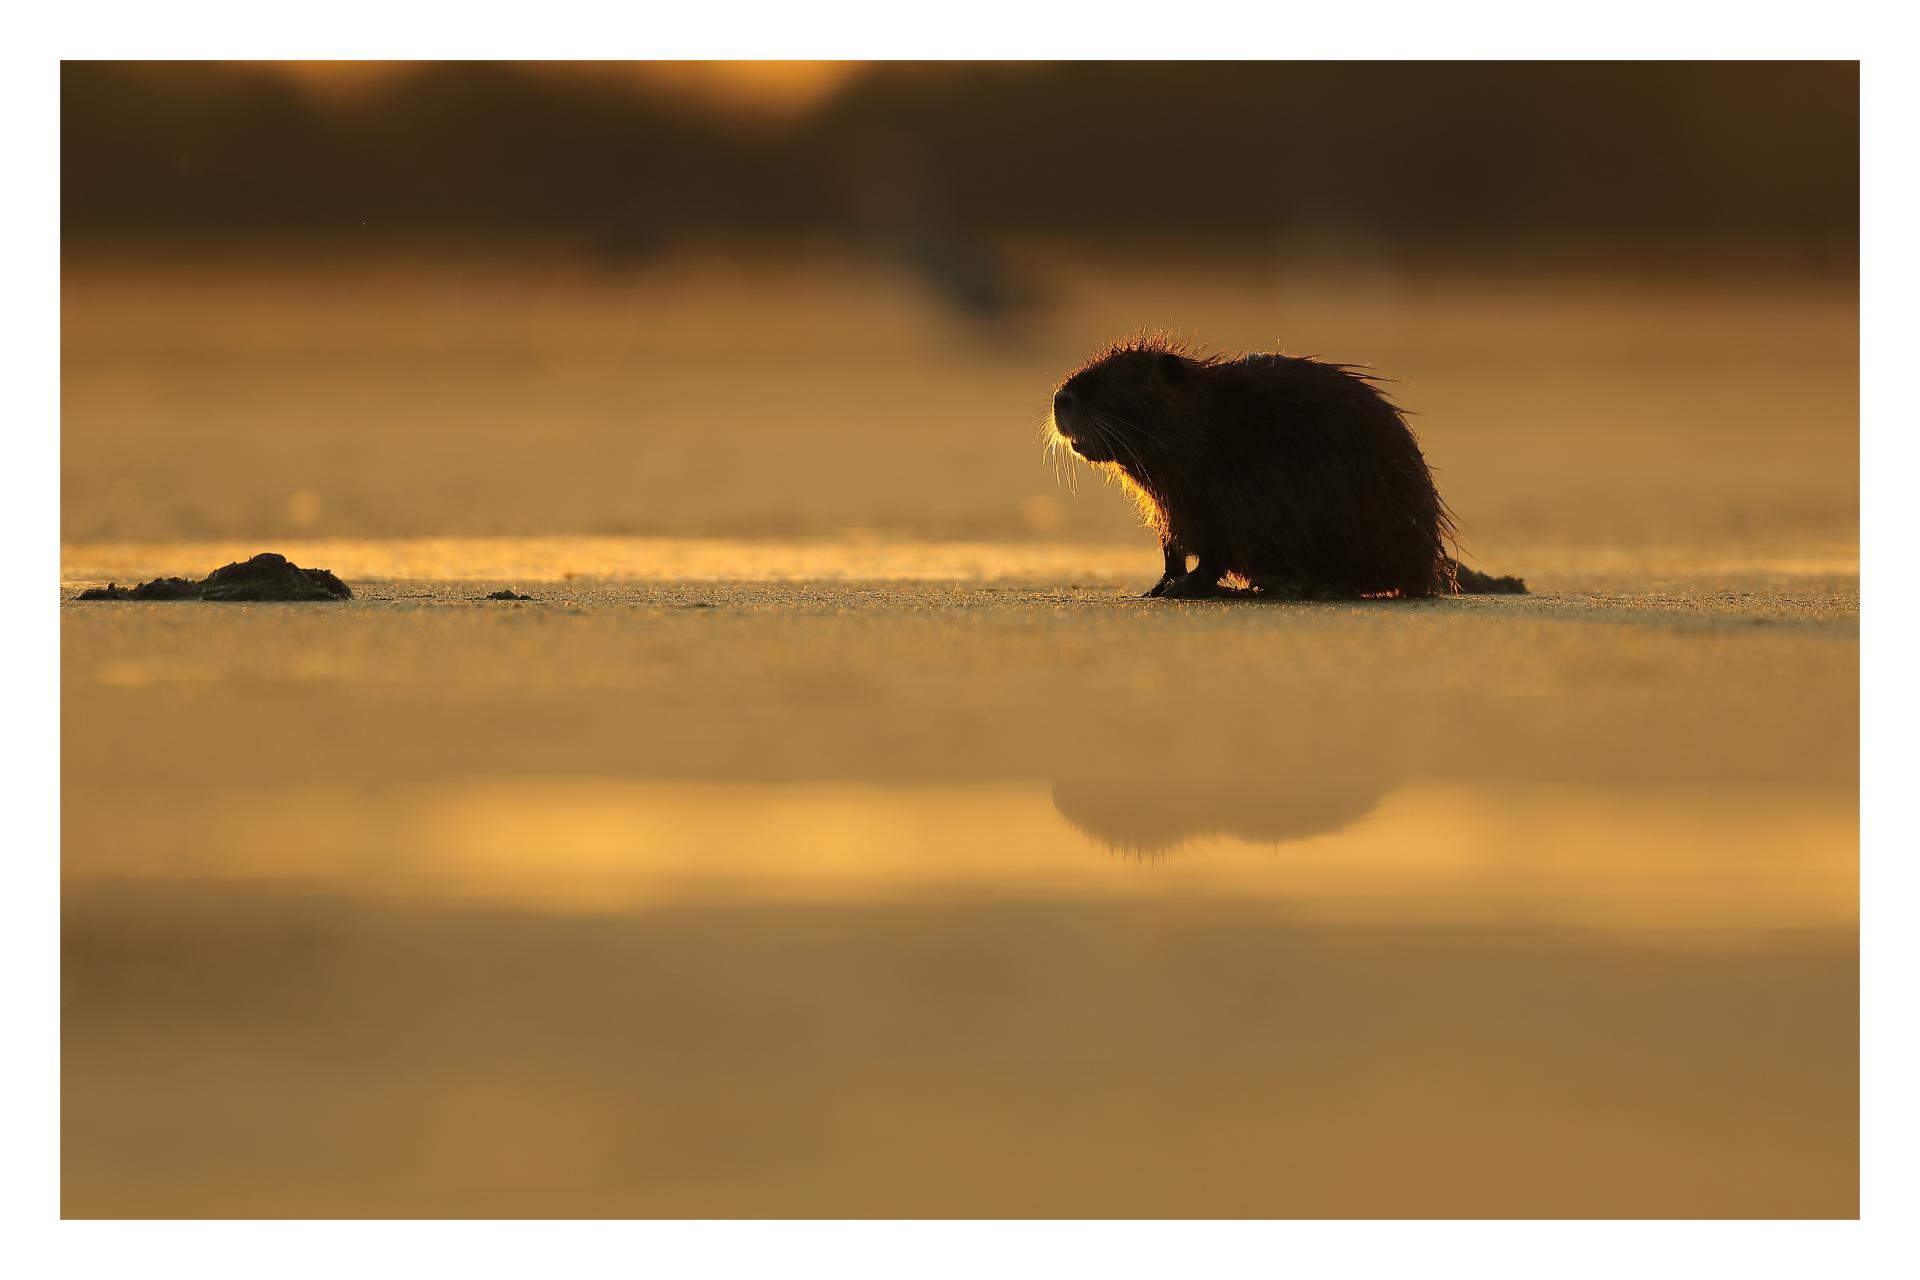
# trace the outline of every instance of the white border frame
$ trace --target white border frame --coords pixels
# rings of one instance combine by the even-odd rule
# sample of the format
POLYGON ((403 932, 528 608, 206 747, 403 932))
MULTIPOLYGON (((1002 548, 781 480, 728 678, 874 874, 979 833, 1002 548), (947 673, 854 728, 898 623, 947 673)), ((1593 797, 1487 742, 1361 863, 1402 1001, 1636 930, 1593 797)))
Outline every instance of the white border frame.
POLYGON ((622 8, 576 3, 413 6, 353 0, 294 11, 234 3, 38 6, 16 10, 0 120, 7 159, 5 361, 17 462, 10 470, 0 551, 0 604, 16 692, 6 742, 12 884, 6 897, 7 1007, 20 1034, 5 1056, 4 1260, 14 1275, 568 1274, 605 1271, 974 1275, 982 1270, 1168 1276, 1250 1268, 1319 1274, 1522 1275, 1880 1275, 1913 1264, 1915 1034, 1913 819, 1899 802, 1911 772, 1914 539, 1904 526, 1916 460, 1903 377, 1913 358, 1916 218, 1916 64, 1911 6, 1620 0, 1605 4, 1384 0, 1359 6, 1218 3, 1201 10, 1135 2, 1072 6, 1000 1, 917 9, 895 4, 622 8), (1091 1224, 595 1223, 58 1223, 57 921, 58 687, 58 406, 58 210, 58 58, 395 56, 400 57, 1303 57, 1863 58, 1863 709, 1863 1223, 1095 1223, 1091 1224))

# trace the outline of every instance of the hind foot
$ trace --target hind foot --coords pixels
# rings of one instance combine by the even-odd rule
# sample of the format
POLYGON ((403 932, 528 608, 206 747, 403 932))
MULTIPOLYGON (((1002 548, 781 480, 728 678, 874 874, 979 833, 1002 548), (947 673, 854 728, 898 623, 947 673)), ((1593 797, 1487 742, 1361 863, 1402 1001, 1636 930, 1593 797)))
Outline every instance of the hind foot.
POLYGON ((1342 594, 1313 581, 1299 578, 1274 576, 1260 576, 1252 579, 1251 585, 1261 598, 1280 600, 1319 600, 1339 598, 1342 594))

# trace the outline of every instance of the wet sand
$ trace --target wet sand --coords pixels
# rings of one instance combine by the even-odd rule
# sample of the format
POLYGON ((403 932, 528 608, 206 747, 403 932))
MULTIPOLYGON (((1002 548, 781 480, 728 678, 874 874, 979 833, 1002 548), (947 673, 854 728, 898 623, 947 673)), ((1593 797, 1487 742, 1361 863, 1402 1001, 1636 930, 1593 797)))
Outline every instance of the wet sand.
MULTIPOLYGON (((353 571, 420 562, 421 545, 334 542, 357 599, 312 606, 63 605, 64 1209, 69 1216, 867 1215, 1228 1216, 1849 1216, 1857 1211, 1857 579, 1831 565, 1517 564, 1545 589, 1525 599, 1263 605, 1138 602, 1138 548, 875 546, 825 578, 831 547, 763 545, 750 577, 667 577, 730 549, 556 542, 466 550, 481 579, 353 578, 353 571), (476 599, 505 584, 536 597, 524 605, 476 599), (545 562, 550 577, 490 577, 545 562)), ((66 594, 112 574, 210 568, 215 548, 69 547, 66 594)))

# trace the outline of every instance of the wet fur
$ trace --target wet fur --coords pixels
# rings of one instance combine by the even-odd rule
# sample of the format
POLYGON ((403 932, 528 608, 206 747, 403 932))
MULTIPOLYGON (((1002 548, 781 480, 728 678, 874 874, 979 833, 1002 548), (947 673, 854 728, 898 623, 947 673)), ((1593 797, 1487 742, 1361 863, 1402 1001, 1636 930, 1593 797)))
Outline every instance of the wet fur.
POLYGON ((1517 578, 1496 579, 1457 566, 1453 517, 1438 493, 1413 431, 1370 374, 1351 366, 1271 353, 1232 357, 1198 353, 1164 337, 1148 336, 1112 345, 1069 375, 1056 391, 1053 430, 1077 455, 1115 471, 1162 542, 1167 573, 1150 595, 1195 596, 1221 593, 1223 579, 1268 595, 1420 597, 1469 591, 1525 591, 1517 578))

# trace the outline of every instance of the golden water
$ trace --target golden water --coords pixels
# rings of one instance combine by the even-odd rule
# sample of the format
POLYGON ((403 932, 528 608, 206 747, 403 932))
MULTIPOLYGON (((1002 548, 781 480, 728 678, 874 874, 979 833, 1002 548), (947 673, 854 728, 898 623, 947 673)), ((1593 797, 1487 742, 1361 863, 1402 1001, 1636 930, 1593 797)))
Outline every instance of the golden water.
POLYGON ((1423 270, 1294 271, 1251 255, 1229 263, 1059 260, 1047 310, 1022 334, 974 334, 902 282, 852 263, 670 260, 618 272, 570 260, 68 262, 63 300, 62 817, 62 1205, 69 1216, 595 1215, 1852 1216, 1858 1192, 1858 754, 1857 327, 1850 283, 1803 279, 1492 278, 1423 270), (1529 576, 1533 597, 1265 606, 1138 601, 1159 562, 1113 491, 1057 485, 1033 438, 1054 378, 1095 343, 1142 321, 1374 364, 1395 377, 1484 567, 1529 576), (345 575, 355 601, 313 607, 78 604, 81 587, 207 570, 264 549, 345 575))

